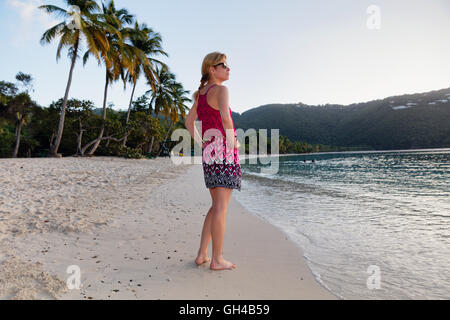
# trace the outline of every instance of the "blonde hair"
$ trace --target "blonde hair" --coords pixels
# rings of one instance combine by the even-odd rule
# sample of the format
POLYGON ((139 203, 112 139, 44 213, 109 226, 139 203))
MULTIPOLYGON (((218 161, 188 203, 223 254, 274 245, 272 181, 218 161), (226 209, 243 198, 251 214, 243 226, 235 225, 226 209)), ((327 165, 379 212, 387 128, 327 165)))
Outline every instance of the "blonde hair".
POLYGON ((200 85, 198 89, 199 90, 195 92, 193 96, 195 100, 197 100, 199 96, 200 90, 204 87, 206 82, 210 79, 210 75, 209 71, 210 67, 215 65, 227 59, 226 55, 222 53, 216 51, 208 54, 205 57, 202 64, 201 71, 202 76, 200 81, 200 85))

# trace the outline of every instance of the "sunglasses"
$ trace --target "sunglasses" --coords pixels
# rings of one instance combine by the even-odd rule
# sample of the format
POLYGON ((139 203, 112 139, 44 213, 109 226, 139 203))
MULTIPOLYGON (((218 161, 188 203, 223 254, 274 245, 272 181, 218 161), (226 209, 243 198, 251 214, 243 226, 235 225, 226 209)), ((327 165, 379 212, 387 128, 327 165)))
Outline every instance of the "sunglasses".
POLYGON ((216 67, 221 65, 223 68, 224 69, 228 69, 226 68, 230 69, 232 68, 228 65, 222 62, 223 63, 220 63, 213 66, 216 67))

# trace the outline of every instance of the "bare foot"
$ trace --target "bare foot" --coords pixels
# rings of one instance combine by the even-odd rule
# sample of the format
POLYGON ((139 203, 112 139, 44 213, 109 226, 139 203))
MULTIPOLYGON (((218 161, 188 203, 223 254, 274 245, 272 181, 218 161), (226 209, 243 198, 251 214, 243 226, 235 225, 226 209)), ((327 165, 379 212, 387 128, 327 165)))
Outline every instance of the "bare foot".
POLYGON ((223 270, 228 269, 232 270, 237 267, 236 266, 236 265, 231 262, 226 260, 222 258, 222 259, 217 262, 213 260, 210 265, 210 269, 213 270, 223 270))
POLYGON ((196 259, 195 262, 197 265, 198 266, 199 266, 205 263, 211 261, 209 260, 211 259, 206 256, 199 255, 196 259))

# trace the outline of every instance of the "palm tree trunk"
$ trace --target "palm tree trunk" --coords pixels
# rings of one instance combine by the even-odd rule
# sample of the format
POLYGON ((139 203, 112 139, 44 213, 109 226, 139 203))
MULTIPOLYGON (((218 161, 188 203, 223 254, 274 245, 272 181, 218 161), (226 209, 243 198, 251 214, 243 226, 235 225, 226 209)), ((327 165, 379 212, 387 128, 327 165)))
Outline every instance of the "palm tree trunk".
POLYGON ((107 96, 109 81, 109 74, 107 69, 106 72, 106 78, 104 92, 103 109, 103 113, 101 129, 98 138, 97 142, 94 144, 88 153, 90 156, 94 154, 100 143, 101 143, 105 128, 106 112, 106 106, 107 96))
POLYGON ((84 156, 82 148, 82 139, 84 131, 86 131, 87 130, 83 129, 82 123, 80 118, 79 120, 79 128, 80 132, 81 133, 77 134, 77 151, 76 155, 83 156, 84 156))
MULTIPOLYGON (((136 82, 135 81, 133 88, 131 98, 129 103, 129 107, 126 120, 126 124, 128 124, 130 116, 132 104, 134 94, 136 86, 136 82)), ((125 138, 123 142, 123 147, 125 147, 126 146, 127 138, 125 138)))
POLYGON ((63 104, 61 108, 60 116, 57 133, 55 142, 51 141, 50 150, 50 156, 54 157, 58 156, 57 152, 61 141, 64 127, 65 115, 66 108, 71 84, 72 80, 73 72, 75 64, 77 57, 78 48, 79 44, 79 35, 75 43, 74 48, 70 71, 69 74, 69 78, 66 87, 64 99, 63 104))
POLYGON ((12 157, 13 158, 17 158, 19 146, 20 145, 21 131, 23 123, 23 117, 21 117, 18 121, 18 123, 16 129, 16 142, 12 157))
POLYGON ((171 123, 165 137, 164 141, 166 141, 170 132, 171 129, 173 125, 173 124, 172 120, 171 123))
POLYGON ((155 137, 153 136, 151 140, 151 142, 149 146, 148 152, 150 155, 152 150, 153 144, 155 137))
MULTIPOLYGON (((164 142, 167 141, 168 136, 171 129, 173 125, 173 124, 172 120, 171 123, 165 137, 164 142)), ((162 150, 160 147, 160 151, 159 149, 157 156, 159 156, 162 150)))

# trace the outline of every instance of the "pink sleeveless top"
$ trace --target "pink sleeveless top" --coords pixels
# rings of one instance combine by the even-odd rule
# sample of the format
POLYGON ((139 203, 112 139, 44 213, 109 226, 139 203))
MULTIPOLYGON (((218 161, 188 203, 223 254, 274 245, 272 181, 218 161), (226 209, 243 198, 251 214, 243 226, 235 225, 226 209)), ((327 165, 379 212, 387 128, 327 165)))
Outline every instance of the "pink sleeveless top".
MULTIPOLYGON (((210 129, 214 128, 220 130, 224 138, 227 135, 224 128, 222 122, 220 111, 215 109, 208 104, 207 99, 207 94, 210 89, 217 85, 215 84, 208 88, 207 92, 203 95, 199 93, 197 108, 198 121, 201 121, 202 126, 202 138, 204 138, 205 132, 210 129)), ((229 110, 231 119, 232 119, 231 107, 229 110)), ((236 136, 234 125, 233 121, 233 127, 234 133, 236 136)))

